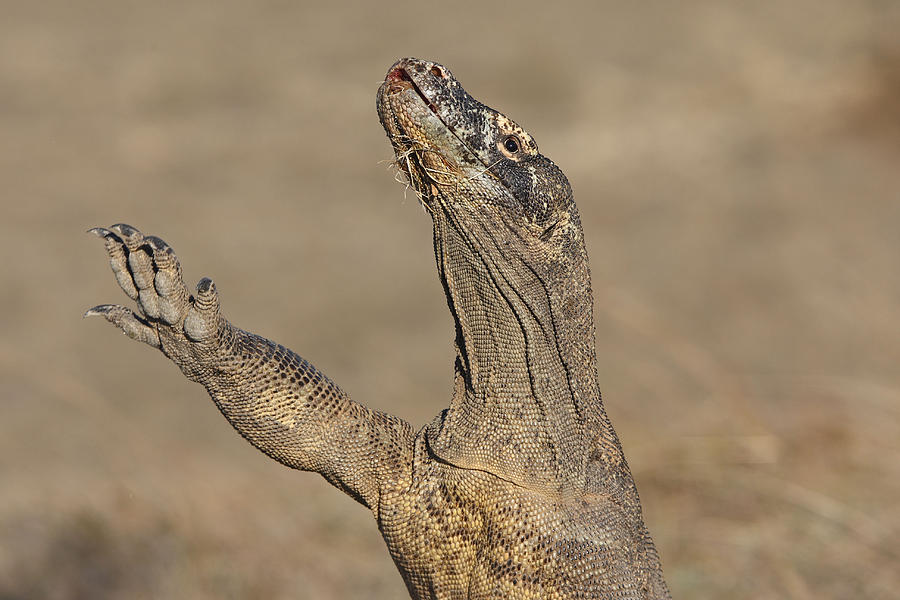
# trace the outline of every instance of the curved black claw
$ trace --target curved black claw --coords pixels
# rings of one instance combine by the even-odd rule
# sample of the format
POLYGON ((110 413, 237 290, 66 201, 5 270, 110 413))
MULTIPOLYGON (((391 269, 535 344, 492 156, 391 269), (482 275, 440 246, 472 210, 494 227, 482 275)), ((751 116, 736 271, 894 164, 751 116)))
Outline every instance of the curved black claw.
POLYGON ((111 231, 105 228, 101 227, 94 227, 86 231, 100 238, 104 238, 111 235, 115 235, 111 231))
POLYGON ((111 230, 121 237, 122 241, 126 241, 136 239, 142 239, 143 236, 139 230, 127 224, 122 223, 118 223, 111 226, 110 229, 111 230))

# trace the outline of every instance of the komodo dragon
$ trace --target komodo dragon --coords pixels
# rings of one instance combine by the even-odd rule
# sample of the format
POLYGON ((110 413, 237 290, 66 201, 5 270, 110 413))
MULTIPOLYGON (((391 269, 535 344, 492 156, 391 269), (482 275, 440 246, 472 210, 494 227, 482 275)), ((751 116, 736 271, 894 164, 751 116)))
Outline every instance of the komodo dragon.
POLYGON ((582 229, 568 181, 554 163, 539 153, 533 138, 510 119, 473 99, 442 64, 409 58, 393 64, 377 94, 377 110, 402 170, 432 217, 436 266, 456 328, 455 389, 448 408, 417 433, 406 421, 359 405, 311 364, 287 348, 231 325, 220 313, 216 287, 209 278, 201 279, 193 296, 186 289, 177 257, 165 241, 124 224, 90 230, 103 238, 118 285, 138 304, 138 313, 117 304, 96 306, 85 315, 102 315, 130 337, 160 349, 189 379, 203 384, 220 410, 241 435, 265 454, 292 468, 317 472, 371 510, 413 599, 668 598, 655 547, 643 522, 637 491, 617 438, 601 402, 595 360, 592 294, 582 229))

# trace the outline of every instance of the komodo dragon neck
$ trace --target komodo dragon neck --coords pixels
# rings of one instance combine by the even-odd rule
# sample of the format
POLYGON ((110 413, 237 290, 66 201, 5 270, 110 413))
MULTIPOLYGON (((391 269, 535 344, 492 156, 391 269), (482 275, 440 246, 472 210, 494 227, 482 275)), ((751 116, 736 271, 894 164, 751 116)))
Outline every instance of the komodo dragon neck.
POLYGON ((435 252, 439 275, 456 325, 456 387, 450 406, 429 425, 425 436, 435 457, 459 467, 482 470, 525 487, 545 492, 578 493, 596 479, 590 474, 598 458, 625 469, 619 446, 603 410, 596 377, 592 293, 582 230, 568 181, 556 165, 539 153, 533 138, 512 121, 472 98, 446 69, 437 64, 427 70, 421 61, 400 62, 389 74, 378 96, 379 114, 397 153, 399 163, 433 218, 435 252))

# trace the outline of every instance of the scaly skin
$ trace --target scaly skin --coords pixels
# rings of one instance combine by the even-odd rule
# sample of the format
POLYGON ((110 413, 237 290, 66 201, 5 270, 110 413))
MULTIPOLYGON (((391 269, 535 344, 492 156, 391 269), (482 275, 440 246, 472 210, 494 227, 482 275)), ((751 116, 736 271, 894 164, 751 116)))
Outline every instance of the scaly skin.
POLYGON ((358 405, 308 362, 282 346, 236 328, 221 316, 215 284, 203 278, 192 297, 186 289, 176 255, 164 241, 123 224, 91 230, 104 240, 117 281, 138 306, 136 312, 122 306, 100 305, 86 314, 103 316, 130 337, 159 348, 192 380, 203 384, 222 413, 241 435, 267 455, 291 467, 319 473, 371 510, 413 599, 669 598, 657 555, 644 523, 633 480, 600 398, 596 374, 590 277, 580 222, 567 179, 516 123, 471 98, 444 66, 406 58, 393 65, 378 93, 377 110, 403 170, 432 217, 438 273, 456 324, 455 392, 448 408, 417 433, 403 420, 358 405))

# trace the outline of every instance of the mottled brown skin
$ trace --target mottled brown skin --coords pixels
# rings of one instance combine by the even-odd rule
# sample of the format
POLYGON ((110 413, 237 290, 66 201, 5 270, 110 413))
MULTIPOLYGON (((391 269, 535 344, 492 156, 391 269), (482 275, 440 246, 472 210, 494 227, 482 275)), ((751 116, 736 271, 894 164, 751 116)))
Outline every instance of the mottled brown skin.
POLYGON ((225 417, 253 446, 289 467, 317 472, 371 510, 413 599, 558 598, 669 598, 657 555, 643 521, 637 492, 620 446, 604 410, 597 383, 590 278, 580 222, 567 179, 517 124, 470 97, 443 65, 407 58, 391 67, 376 99, 379 116, 396 152, 398 164, 432 216, 437 267, 456 326, 455 392, 448 408, 417 433, 404 420, 360 406, 309 363, 282 346, 236 328, 221 316, 214 283, 203 278, 192 297, 185 288, 177 259, 168 244, 124 224, 91 230, 104 239, 115 277, 139 310, 104 304, 87 312, 104 316, 129 336, 161 349, 189 378, 204 385, 225 417))

